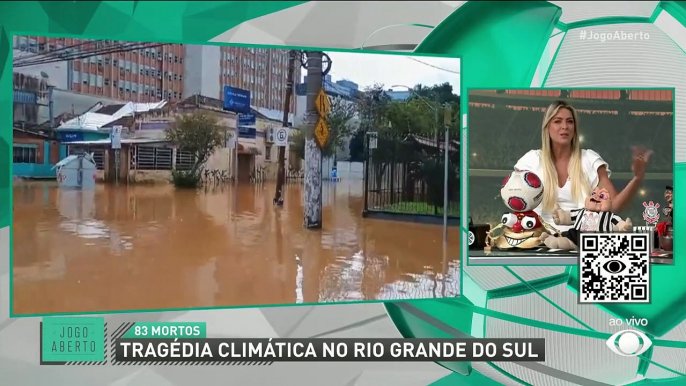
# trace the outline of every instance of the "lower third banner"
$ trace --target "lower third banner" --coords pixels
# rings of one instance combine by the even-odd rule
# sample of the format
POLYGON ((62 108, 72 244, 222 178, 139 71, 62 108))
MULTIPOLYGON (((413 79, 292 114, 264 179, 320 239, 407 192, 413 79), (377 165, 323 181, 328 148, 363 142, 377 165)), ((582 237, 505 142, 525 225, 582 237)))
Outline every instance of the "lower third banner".
POLYGON ((545 342, 543 338, 529 339, 327 339, 234 339, 214 338, 192 339, 147 339, 122 337, 116 340, 113 364, 163 364, 167 363, 180 364, 210 364, 228 364, 258 362, 254 364, 270 364, 277 361, 300 362, 385 361, 492 361, 545 362, 545 342))

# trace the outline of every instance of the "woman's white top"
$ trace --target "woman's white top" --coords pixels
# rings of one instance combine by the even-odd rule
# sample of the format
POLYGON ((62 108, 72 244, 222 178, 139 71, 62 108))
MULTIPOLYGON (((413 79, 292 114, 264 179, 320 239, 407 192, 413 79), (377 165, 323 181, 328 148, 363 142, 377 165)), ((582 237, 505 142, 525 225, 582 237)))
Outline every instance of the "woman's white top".
MULTIPOLYGON (((582 152, 582 171, 587 178, 591 190, 599 185, 598 169, 605 164, 608 177, 612 174, 607 163, 599 154, 592 150, 584 149, 582 152)), ((531 171, 537 174, 542 181, 545 189, 549 183, 545 179, 543 168, 541 161, 541 150, 531 150, 518 160, 514 167, 517 170, 524 170, 531 171)), ((574 202, 572 194, 570 178, 569 177, 561 189, 557 180, 552 182, 557 188, 557 202, 561 209, 568 211, 580 208, 584 206, 586 195, 583 196, 581 202, 574 202)), ((552 213, 542 213, 543 209, 542 203, 539 207, 534 210, 544 221, 561 231, 565 231, 573 227, 554 224, 552 213)))

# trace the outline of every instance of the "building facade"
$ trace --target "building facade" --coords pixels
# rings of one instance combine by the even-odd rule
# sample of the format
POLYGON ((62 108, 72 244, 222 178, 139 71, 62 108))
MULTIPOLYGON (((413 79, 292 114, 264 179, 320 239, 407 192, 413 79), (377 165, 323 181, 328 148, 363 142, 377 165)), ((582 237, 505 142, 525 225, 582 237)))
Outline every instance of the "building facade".
POLYGON ((18 128, 13 128, 13 175, 17 177, 26 178, 41 178, 52 179, 56 176, 55 171, 51 169, 67 154, 66 145, 62 145, 57 141, 46 136, 31 132, 18 128))
MULTIPOLYGON (((145 48, 133 49, 145 43, 32 36, 14 36, 15 60, 19 59, 32 65, 15 68, 15 72, 22 72, 37 76, 41 73, 49 76, 51 84, 59 89, 69 90, 78 93, 134 102, 155 102, 163 99, 174 103, 183 100, 192 95, 200 95, 221 99, 223 85, 245 89, 251 91, 251 105, 258 107, 282 112, 285 99, 288 59, 288 50, 225 46, 166 44, 153 47, 149 43, 145 48), (47 59, 59 59, 60 55, 68 57, 89 56, 62 62, 42 63, 47 59)), ((299 61, 295 68, 295 79, 300 79, 301 69, 299 61)), ((295 102, 291 100, 291 112, 295 106, 295 102)))

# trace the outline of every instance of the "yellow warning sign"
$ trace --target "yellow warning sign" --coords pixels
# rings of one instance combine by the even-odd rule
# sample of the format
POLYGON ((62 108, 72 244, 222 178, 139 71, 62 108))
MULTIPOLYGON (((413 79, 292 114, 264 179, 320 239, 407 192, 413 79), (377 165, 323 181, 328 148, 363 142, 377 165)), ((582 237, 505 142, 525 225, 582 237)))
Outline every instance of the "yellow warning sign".
POLYGON ((320 90, 315 101, 316 108, 318 112, 321 117, 326 117, 330 110, 330 102, 328 97, 322 88, 320 90))
POLYGON ((325 147, 329 139, 330 132, 325 120, 320 118, 315 128, 314 135, 318 145, 321 149, 325 147))

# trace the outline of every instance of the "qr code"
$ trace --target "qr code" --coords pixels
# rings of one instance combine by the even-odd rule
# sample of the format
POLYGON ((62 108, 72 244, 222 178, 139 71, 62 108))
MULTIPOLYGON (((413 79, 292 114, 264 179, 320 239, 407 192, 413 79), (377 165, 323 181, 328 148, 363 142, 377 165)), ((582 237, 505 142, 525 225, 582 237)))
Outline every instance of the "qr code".
POLYGON ((608 234, 592 233, 580 234, 580 244, 579 277, 580 283, 579 294, 581 303, 650 303, 650 257, 651 256, 649 233, 614 233, 608 234))

